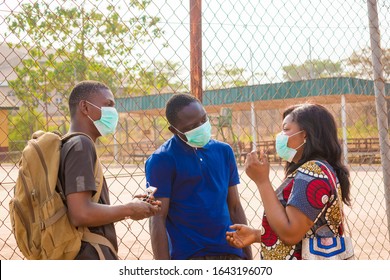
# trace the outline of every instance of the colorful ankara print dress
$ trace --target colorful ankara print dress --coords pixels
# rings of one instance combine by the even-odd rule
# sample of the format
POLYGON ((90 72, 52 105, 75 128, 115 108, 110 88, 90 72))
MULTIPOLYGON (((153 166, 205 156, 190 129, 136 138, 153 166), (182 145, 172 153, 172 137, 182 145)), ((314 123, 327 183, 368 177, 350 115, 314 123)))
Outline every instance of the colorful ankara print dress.
MULTIPOLYGON (((342 234, 341 218, 338 200, 336 198, 337 194, 341 196, 340 188, 336 191, 333 185, 332 180, 325 167, 315 161, 310 161, 305 163, 284 180, 282 184, 276 191, 279 200, 285 208, 288 205, 293 206, 300 210, 314 222, 313 226, 306 235, 308 237, 313 236, 315 232, 319 236, 336 236, 342 234)), ((262 222, 261 251, 261 258, 267 260, 282 260, 301 259, 301 242, 295 245, 287 245, 282 242, 271 228, 267 220, 266 212, 264 214, 262 222)), ((323 161, 322 163, 327 165, 333 174, 330 175, 337 178, 332 168, 328 163, 323 161)))

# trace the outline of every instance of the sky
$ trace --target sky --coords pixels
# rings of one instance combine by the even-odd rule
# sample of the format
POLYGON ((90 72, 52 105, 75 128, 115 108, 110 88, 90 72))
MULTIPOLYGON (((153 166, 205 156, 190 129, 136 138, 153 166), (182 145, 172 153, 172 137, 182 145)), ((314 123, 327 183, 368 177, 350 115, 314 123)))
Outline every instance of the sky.
MULTIPOLYGON (((295 0, 202 0, 202 32, 203 70, 210 70, 213 66, 223 63, 232 65, 245 69, 253 84, 282 81, 282 67, 291 64, 301 64, 310 59, 329 59, 333 61, 339 61, 347 58, 355 51, 370 45, 369 36, 367 9, 366 0, 313 0, 309 1, 295 0), (252 75, 252 73, 260 73, 260 75, 252 75)), ((190 59, 189 10, 190 0, 181 1, 175 0, 160 0, 151 2, 146 13, 159 16, 161 20, 159 25, 164 31, 163 38, 155 41, 147 46, 143 46, 143 57, 146 61, 161 60, 170 60, 182 63, 181 74, 184 80, 189 78, 190 59), (162 47, 165 43, 169 47, 162 47)), ((389 36, 390 32, 390 0, 378 0, 379 19, 382 38, 382 47, 389 48, 390 44, 389 36)), ((22 0, 0 0, 0 19, 1 35, 4 30, 4 20, 11 11, 19 11, 22 0)), ((99 0, 97 5, 103 5, 108 1, 125 7, 125 0, 99 0)), ((124 7, 123 18, 128 17, 130 13, 124 7)), ((70 3, 80 3, 80 1, 66 1, 70 3)), ((5 40, 4 36, 0 36, 0 42, 5 40)), ((84 0, 87 8, 89 0, 84 0)), ((204 86, 211 81, 204 81, 204 86)))
MULTIPOLYGON (((207 69, 219 63, 226 63, 245 68, 251 73, 264 73, 253 78, 253 83, 262 83, 270 81, 280 81, 282 74, 282 67, 293 63, 301 64, 310 59, 329 59, 333 61, 338 61, 348 58, 354 51, 370 46, 369 36, 367 6, 366 1, 337 0, 319 0, 305 1, 281 0, 277 1, 267 0, 256 1, 250 0, 235 1, 231 0, 202 1, 202 29, 203 69, 207 69)), ((177 1, 162 1, 165 5, 160 6, 161 15, 167 24, 166 35, 169 39, 171 51, 163 52, 168 59, 189 56, 189 20, 188 13, 190 1, 181 1, 182 4, 173 11, 172 8, 177 1)), ((379 18, 382 37, 382 47, 388 48, 390 44, 389 36, 390 32, 389 1, 378 1, 379 18)))

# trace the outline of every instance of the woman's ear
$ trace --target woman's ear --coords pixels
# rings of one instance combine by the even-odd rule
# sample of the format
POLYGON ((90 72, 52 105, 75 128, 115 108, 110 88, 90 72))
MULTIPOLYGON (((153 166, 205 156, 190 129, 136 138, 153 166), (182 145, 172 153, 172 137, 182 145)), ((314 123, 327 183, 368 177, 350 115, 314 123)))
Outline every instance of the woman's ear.
POLYGON ((307 134, 305 130, 303 130, 303 135, 305 143, 307 140, 307 134))

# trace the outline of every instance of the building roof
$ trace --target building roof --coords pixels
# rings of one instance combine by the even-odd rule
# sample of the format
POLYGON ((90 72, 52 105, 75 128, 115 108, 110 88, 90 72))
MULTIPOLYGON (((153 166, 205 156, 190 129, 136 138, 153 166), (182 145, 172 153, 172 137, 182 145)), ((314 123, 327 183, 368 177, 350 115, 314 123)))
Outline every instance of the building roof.
POLYGON ((19 108, 6 96, 0 91, 0 110, 14 110, 19 108))
POLYGON ((7 43, 1 43, 0 46, 0 82, 3 86, 7 86, 9 80, 13 80, 17 78, 17 76, 14 70, 17 67, 21 64, 22 59, 26 58, 27 54, 27 51, 21 48, 14 48, 10 47, 7 43))
MULTIPOLYGON (((347 103, 361 102, 375 99, 374 88, 373 81, 353 78, 341 77, 290 82, 256 85, 215 90, 204 91, 202 102, 208 113, 218 113, 222 107, 227 107, 231 108, 235 111, 250 111, 252 102, 255 106, 255 110, 264 110, 284 108, 290 105, 309 101, 322 104, 333 104, 341 102, 341 95, 344 95, 347 103)), ((152 95, 116 99, 116 106, 119 112, 125 112, 155 115, 160 115, 164 114, 166 103, 173 93, 168 94, 152 95)), ((390 84, 386 84, 386 92, 390 92, 390 84)))

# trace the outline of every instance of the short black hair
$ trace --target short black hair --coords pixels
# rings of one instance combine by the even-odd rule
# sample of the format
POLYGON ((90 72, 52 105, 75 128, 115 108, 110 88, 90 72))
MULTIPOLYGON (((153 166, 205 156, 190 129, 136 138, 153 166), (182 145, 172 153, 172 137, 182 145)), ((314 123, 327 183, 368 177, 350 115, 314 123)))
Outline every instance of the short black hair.
POLYGON ((77 84, 76 85, 72 90, 69 97, 69 107, 71 118, 75 113, 78 105, 81 100, 86 100, 91 102, 92 96, 92 95, 101 91, 102 90, 110 90, 108 86, 103 83, 96 81, 91 80, 87 80, 81 82, 77 84))
POLYGON ((178 120, 177 117, 178 112, 179 112, 185 107, 195 102, 201 103, 198 99, 190 94, 181 94, 177 93, 179 94, 174 94, 168 101, 166 105, 166 117, 169 123, 174 126, 176 125, 178 120))

